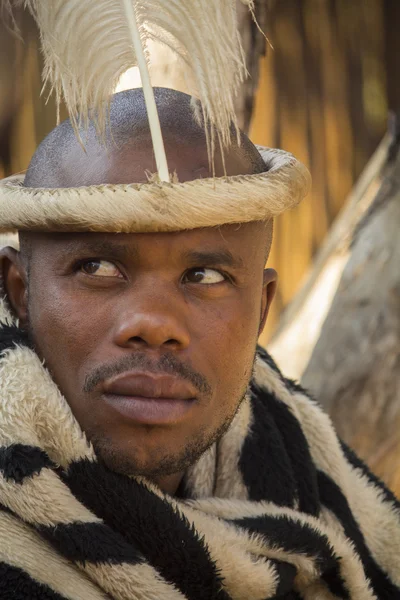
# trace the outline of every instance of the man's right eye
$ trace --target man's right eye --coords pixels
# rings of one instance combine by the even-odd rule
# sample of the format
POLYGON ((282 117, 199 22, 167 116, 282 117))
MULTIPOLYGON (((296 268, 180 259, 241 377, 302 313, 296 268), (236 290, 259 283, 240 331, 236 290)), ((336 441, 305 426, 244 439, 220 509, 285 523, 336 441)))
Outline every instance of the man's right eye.
POLYGON ((80 264, 79 270, 84 273, 88 275, 99 277, 113 277, 124 278, 121 272, 115 264, 109 261, 98 259, 91 260, 85 261, 80 264))

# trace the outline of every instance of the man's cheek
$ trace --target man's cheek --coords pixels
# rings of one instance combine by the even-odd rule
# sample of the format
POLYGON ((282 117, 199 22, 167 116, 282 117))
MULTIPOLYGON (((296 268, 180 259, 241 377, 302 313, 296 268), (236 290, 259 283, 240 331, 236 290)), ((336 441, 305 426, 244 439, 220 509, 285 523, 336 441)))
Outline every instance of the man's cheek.
POLYGON ((232 348, 232 344, 239 345, 244 349, 248 346, 252 346, 256 337, 257 339, 259 324, 259 315, 253 310, 241 311, 243 310, 236 310, 231 312, 228 316, 226 315, 215 324, 219 339, 221 344, 225 344, 228 348, 232 348))
POLYGON ((104 325, 104 319, 98 319, 94 310, 71 299, 61 301, 59 297, 57 301, 32 303, 29 313, 30 317, 30 328, 37 346, 47 363, 51 364, 57 362, 65 365, 69 361, 75 364, 80 357, 85 355, 97 344, 97 340, 102 334, 102 325, 104 325))
POLYGON ((211 373, 218 371, 218 378, 222 377, 224 381, 236 385, 245 378, 250 378, 258 336, 259 321, 255 312, 248 311, 247 315, 236 309, 220 315, 216 320, 203 321, 203 326, 200 330, 201 332, 200 351, 206 359, 211 373))

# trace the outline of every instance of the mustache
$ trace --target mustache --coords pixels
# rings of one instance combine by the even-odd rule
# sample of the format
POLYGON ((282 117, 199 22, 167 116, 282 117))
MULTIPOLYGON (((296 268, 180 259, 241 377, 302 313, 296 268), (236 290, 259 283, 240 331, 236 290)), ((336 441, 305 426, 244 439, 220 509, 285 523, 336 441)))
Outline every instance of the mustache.
POLYGON ((174 355, 170 353, 163 354, 160 359, 156 362, 152 360, 143 352, 136 352, 112 363, 101 365, 97 367, 91 372, 86 375, 83 388, 84 393, 90 393, 100 384, 110 378, 116 376, 121 375, 128 371, 140 370, 155 374, 165 374, 174 375, 190 382, 199 393, 211 396, 212 390, 211 386, 205 377, 191 367, 183 363, 174 355))

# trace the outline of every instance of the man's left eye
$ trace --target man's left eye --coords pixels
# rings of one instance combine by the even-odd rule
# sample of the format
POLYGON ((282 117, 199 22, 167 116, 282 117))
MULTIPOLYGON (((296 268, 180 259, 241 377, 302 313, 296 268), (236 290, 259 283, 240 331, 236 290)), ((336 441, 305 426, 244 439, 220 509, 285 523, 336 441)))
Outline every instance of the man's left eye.
POLYGON ((97 259, 99 260, 91 260, 83 262, 80 267, 80 270, 86 274, 99 277, 122 277, 122 273, 115 264, 109 261, 103 260, 97 259))
POLYGON ((215 284, 220 283, 226 280, 226 278, 221 272, 214 269, 208 268, 196 268, 188 271, 185 275, 185 281, 190 283, 205 284, 215 284))

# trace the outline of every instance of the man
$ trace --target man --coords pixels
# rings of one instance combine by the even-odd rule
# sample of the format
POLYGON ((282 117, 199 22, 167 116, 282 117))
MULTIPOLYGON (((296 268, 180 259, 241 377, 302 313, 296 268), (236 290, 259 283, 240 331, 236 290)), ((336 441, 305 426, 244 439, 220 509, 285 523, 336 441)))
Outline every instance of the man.
POLYGON ((129 91, 114 96, 110 113, 110 135, 104 148, 91 124, 82 149, 68 120, 56 128, 37 149, 21 186, 9 185, 10 212, 3 201, 2 228, 11 214, 20 233, 20 250, 2 249, 1 271, 5 295, 0 336, 0 598, 118 598, 263 599, 267 598, 348 599, 400 598, 400 518, 398 502, 337 439, 328 418, 298 385, 284 378, 270 357, 256 345, 276 288, 276 271, 264 268, 272 239, 272 220, 261 216, 266 204, 278 206, 279 188, 298 196, 305 192, 305 176, 300 166, 280 153, 266 161, 245 135, 214 163, 216 179, 212 180, 204 131, 192 116, 189 96, 158 88, 156 97, 170 169, 179 183, 158 187, 150 181, 155 168, 142 91, 129 91), (261 206, 255 185, 254 197, 234 203, 250 180, 272 182, 261 206), (215 200, 215 191, 224 190, 225 215, 215 200), (124 195, 137 194, 137 202, 124 203, 124 195), (290 178, 283 168, 290 164, 290 178), (187 194, 179 205, 181 190, 187 194))

